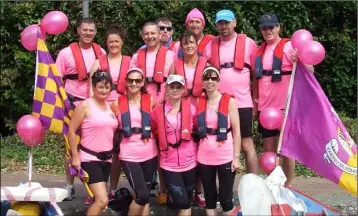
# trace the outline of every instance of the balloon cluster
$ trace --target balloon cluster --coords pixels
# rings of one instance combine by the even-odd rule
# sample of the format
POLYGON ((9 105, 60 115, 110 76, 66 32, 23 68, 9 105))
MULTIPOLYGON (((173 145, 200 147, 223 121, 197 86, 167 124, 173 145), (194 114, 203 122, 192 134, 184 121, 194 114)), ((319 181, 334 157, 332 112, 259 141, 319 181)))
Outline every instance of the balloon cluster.
POLYGON ((37 43, 38 33, 40 34, 40 38, 44 40, 46 39, 46 33, 51 34, 60 34, 64 32, 67 28, 69 23, 68 18, 63 12, 59 11, 52 11, 48 13, 47 13, 40 22, 40 25, 36 24, 33 24, 27 27, 22 31, 20 40, 25 49, 29 51, 35 51, 37 48, 37 43))
POLYGON ((313 40, 312 34, 309 31, 302 29, 295 31, 291 38, 292 47, 298 50, 298 57, 301 62, 305 64, 312 65, 316 65, 322 62, 325 57, 325 50, 321 43, 318 42, 313 40))
POLYGON ((17 123, 16 128, 17 132, 21 139, 25 144, 26 145, 32 147, 36 146, 42 143, 45 137, 46 132, 45 128, 41 124, 40 120, 32 115, 25 115, 19 119, 17 123))

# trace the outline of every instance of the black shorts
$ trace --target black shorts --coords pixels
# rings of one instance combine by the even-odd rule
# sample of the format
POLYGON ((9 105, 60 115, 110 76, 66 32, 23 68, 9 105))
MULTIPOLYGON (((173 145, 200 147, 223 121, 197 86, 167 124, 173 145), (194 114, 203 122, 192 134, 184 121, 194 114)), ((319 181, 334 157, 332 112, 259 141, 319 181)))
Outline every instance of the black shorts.
POLYGON ((258 131, 261 135, 262 133, 262 137, 265 138, 275 137, 279 135, 280 134, 280 130, 276 129, 272 130, 264 128, 261 124, 259 118, 261 112, 259 110, 258 115, 258 131))
POLYGON ((110 162, 98 161, 91 161, 89 162, 82 162, 81 164, 81 168, 88 173, 89 179, 88 184, 92 184, 100 182, 108 182, 109 176, 111 169, 111 164, 110 162))
POLYGON ((243 138, 248 137, 252 137, 253 135, 253 121, 252 108, 238 108, 239 115, 240 119, 240 125, 241 137, 243 138))

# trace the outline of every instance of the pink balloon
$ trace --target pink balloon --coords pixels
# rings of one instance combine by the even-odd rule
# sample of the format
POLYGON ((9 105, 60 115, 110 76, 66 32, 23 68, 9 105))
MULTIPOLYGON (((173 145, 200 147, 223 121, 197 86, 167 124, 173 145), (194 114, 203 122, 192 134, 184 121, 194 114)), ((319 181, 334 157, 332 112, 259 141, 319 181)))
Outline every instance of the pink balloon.
POLYGON ((298 57, 301 62, 305 64, 312 65, 316 65, 322 62, 325 57, 325 50, 323 46, 319 42, 315 41, 310 41, 305 44, 305 46, 302 46, 298 52, 298 57))
POLYGON ((19 119, 16 126, 17 132, 23 142, 28 146, 36 146, 42 143, 45 137, 46 131, 43 127, 39 119, 31 115, 25 115, 19 119))
POLYGON ((68 22, 68 18, 63 12, 59 11, 51 11, 45 15, 41 21, 41 27, 46 33, 51 34, 58 34, 63 33, 67 29, 69 21, 68 22))
POLYGON ((312 41, 313 41, 313 37, 311 33, 308 31, 304 29, 300 29, 300 30, 295 31, 291 38, 291 43, 293 48, 296 49, 301 49, 299 48, 307 43, 307 42, 312 41))
POLYGON ((265 173, 269 175, 275 168, 276 166, 276 154, 273 152, 264 152, 262 156, 260 157, 259 162, 260 166, 265 173))
POLYGON ((284 119, 284 115, 282 111, 278 109, 274 108, 265 108, 260 114, 259 119, 261 124, 264 128, 272 130, 276 129, 280 129, 282 125, 284 119))
POLYGON ((42 32, 41 30, 37 24, 32 24, 24 29, 21 34, 21 43, 24 47, 25 48, 30 51, 34 51, 37 50, 37 43, 38 33, 40 34, 40 38, 44 40, 46 39, 46 34, 43 30, 42 32))

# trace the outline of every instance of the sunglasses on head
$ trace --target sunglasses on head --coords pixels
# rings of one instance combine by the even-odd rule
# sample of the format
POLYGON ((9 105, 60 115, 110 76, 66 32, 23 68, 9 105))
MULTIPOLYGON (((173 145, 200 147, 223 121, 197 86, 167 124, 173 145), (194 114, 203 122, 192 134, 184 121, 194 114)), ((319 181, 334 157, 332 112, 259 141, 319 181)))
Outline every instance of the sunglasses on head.
POLYGON ((104 71, 100 72, 96 72, 94 73, 94 77, 98 77, 97 78, 101 77, 105 77, 109 76, 109 73, 104 71))
POLYGON ((134 82, 138 84, 138 83, 142 83, 143 81, 143 79, 134 79, 126 78, 127 83, 133 83, 134 82))
POLYGON ((171 31, 175 28, 167 26, 166 26, 159 26, 159 28, 161 31, 165 31, 163 30, 167 29, 167 31, 171 31))
POLYGON ((273 30, 277 25, 273 26, 265 26, 260 29, 264 31, 270 30, 273 30))
POLYGON ((210 80, 215 81, 219 81, 219 77, 203 77, 203 81, 209 81, 210 80))

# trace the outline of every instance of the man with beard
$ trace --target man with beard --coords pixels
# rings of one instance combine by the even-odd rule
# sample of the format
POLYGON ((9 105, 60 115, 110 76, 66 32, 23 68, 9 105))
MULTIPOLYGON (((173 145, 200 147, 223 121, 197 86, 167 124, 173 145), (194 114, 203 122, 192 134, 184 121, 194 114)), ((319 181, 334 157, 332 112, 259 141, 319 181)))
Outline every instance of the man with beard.
MULTIPOLYGON (((194 34, 196 38, 198 45, 198 51, 199 55, 202 55, 206 46, 214 37, 213 35, 209 34, 204 34, 203 29, 204 31, 205 23, 205 19, 202 13, 196 8, 193 8, 188 14, 185 21, 186 29, 194 34)), ((173 50, 177 55, 178 58, 182 58, 184 54, 182 49, 180 47, 180 43, 178 40, 175 45, 173 50)))
MULTIPOLYGON (((160 31, 161 36, 160 39, 160 44, 170 50, 173 51, 175 43, 172 38, 173 32, 174 32, 174 28, 171 21, 168 17, 161 17, 156 20, 156 24, 157 24, 160 31)), ((140 48, 146 48, 146 45, 144 45, 140 48)))
POLYGON ((247 171, 250 173, 258 174, 258 158, 254 148, 253 137, 253 99, 257 95, 256 82, 254 82, 252 92, 251 90, 250 81, 253 80, 254 74, 254 69, 255 55, 257 50, 257 46, 255 42, 244 34, 238 34, 233 30, 236 26, 237 22, 232 11, 228 10, 221 10, 216 15, 215 23, 220 35, 214 38, 206 47, 204 51, 204 56, 208 59, 210 64, 220 70, 220 78, 221 80, 219 88, 220 92, 234 95, 240 118, 240 128, 242 140, 242 148, 244 153, 247 171), (253 98, 251 92, 254 96, 253 98))
POLYGON ((141 34, 146 47, 138 50, 138 52, 134 54, 131 60, 130 68, 135 67, 142 69, 145 75, 147 84, 146 89, 150 95, 152 95, 156 102, 161 102, 164 98, 165 92, 165 82, 168 75, 170 73, 173 71, 173 65, 174 53, 163 46, 161 46, 160 42, 161 34, 159 28, 156 23, 152 22, 148 22, 143 26, 141 34))
MULTIPOLYGON (((106 52, 97 44, 93 42, 93 40, 96 34, 96 26, 94 21, 89 18, 83 18, 80 22, 77 28, 77 33, 79 36, 79 42, 75 42, 60 51, 56 60, 56 66, 63 79, 67 95, 73 107, 77 105, 83 100, 88 98, 89 89, 88 74, 94 61, 101 55, 106 54, 106 52)), ((70 175, 68 169, 69 165, 67 159, 65 159, 65 167, 67 183, 65 187, 68 192, 66 200, 72 200, 75 196, 75 191, 73 185, 74 177, 70 175)))

